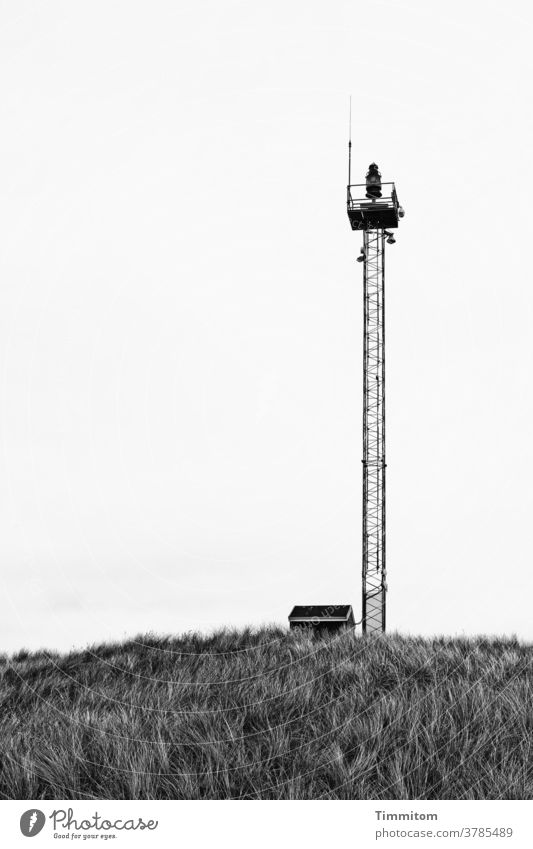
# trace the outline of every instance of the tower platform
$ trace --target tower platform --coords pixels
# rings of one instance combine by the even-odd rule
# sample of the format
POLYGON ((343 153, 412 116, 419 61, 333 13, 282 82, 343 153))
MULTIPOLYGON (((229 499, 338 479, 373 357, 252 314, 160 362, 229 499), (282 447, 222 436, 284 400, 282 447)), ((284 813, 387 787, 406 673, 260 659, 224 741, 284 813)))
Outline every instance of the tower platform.
POLYGON ((394 183, 381 183, 382 196, 378 198, 370 198, 366 196, 367 190, 367 184, 356 184, 348 186, 347 193, 347 210, 352 230, 382 229, 390 229, 397 228, 401 216, 400 207, 394 183))

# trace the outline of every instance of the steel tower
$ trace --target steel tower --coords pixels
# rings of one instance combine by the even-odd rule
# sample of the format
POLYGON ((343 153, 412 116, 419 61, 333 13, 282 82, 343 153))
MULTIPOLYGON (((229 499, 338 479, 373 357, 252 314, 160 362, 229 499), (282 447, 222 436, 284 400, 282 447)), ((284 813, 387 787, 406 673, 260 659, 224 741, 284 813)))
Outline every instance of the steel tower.
MULTIPOLYGON (((391 244, 396 241, 392 232, 405 212, 399 204, 394 183, 382 183, 377 164, 371 163, 364 184, 350 184, 350 163, 347 193, 347 209, 352 230, 363 230, 363 245, 358 261, 363 263, 364 327, 363 368, 363 508, 362 535, 362 633, 380 633, 385 631, 387 582, 386 561, 386 464, 385 441, 385 242, 391 244)), ((351 141, 349 153, 351 158, 351 141)))

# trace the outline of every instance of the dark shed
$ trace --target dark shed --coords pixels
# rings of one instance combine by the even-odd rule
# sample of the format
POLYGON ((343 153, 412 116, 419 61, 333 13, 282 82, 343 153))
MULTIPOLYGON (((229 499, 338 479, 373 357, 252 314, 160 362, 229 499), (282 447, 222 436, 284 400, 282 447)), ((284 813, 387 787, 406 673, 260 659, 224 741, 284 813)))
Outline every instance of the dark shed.
POLYGON ((290 629, 303 628, 311 628, 318 633, 326 633, 336 631, 342 628, 355 628, 355 622, 353 612, 351 605, 311 605, 305 606, 297 605, 293 609, 289 616, 290 629))

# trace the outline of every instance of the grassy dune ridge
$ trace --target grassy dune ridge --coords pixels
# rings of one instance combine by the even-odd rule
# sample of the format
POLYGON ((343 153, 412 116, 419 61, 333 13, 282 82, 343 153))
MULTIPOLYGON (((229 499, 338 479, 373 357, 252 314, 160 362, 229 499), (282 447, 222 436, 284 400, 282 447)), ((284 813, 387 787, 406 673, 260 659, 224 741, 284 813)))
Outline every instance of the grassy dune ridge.
POLYGON ((196 799, 223 798, 297 799, 331 798, 342 799, 533 799, 533 647, 514 640, 422 639, 393 636, 367 639, 349 632, 320 640, 274 628, 221 632, 208 637, 192 634, 178 638, 140 637, 122 644, 99 646, 65 655, 42 652, 0 658, 0 792, 3 798, 196 799))

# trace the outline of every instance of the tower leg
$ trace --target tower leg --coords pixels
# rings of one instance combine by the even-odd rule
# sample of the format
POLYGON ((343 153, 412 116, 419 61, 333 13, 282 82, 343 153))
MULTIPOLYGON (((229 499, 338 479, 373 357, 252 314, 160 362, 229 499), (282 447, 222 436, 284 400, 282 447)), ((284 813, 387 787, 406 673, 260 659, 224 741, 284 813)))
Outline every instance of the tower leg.
POLYGON ((363 634, 380 633, 385 631, 386 598, 385 497, 385 381, 385 295, 384 238, 382 229, 364 230, 364 316, 363 467, 363 535, 362 568, 362 620, 363 634))

